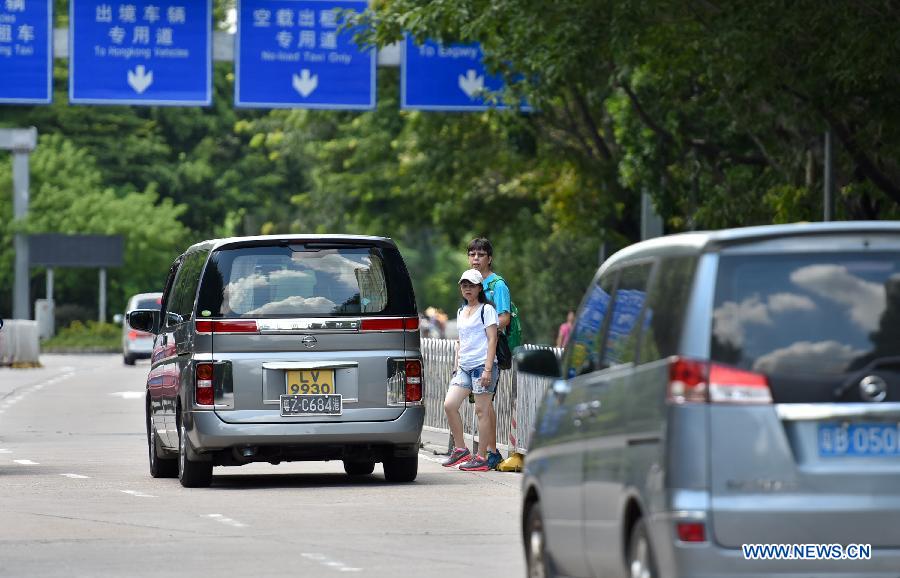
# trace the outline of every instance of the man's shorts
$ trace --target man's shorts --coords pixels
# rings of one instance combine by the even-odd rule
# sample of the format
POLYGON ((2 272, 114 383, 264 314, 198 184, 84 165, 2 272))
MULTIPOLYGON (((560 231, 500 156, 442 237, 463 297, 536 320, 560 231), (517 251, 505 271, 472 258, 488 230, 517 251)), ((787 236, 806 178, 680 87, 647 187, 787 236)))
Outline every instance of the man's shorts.
POLYGON ((499 367, 495 364, 492 368, 492 374, 491 385, 488 387, 482 387, 479 382, 484 370, 484 364, 468 370, 460 369, 452 379, 450 385, 461 387, 470 390, 475 394, 494 393, 498 384, 499 376, 499 367))

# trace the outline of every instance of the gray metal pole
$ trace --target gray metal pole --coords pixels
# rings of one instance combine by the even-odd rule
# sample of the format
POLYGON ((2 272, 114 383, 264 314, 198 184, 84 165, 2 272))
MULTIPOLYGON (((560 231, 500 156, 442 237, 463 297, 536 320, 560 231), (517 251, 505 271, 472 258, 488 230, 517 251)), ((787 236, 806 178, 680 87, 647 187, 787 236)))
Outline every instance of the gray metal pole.
MULTIPOLYGON (((31 309, 29 305, 29 257, 27 236, 23 233, 16 233, 14 237, 15 261, 15 269, 13 307, 13 319, 31 319, 31 309)), ((29 161, 27 152, 14 151, 13 156, 13 184, 14 206, 14 220, 19 221, 23 220, 27 215, 29 202, 29 161)))
POLYGON ((53 293, 54 273, 53 268, 48 267, 46 271, 46 298, 51 304, 54 300, 53 293))
POLYGON ((835 205, 834 192, 834 177, 833 154, 833 140, 831 130, 825 131, 824 152, 824 165, 823 220, 827 222, 834 220, 834 209, 835 205))
POLYGON ((102 267, 99 271, 99 282, 100 286, 99 293, 99 321, 104 324, 106 320, 106 269, 102 267))
MULTIPOLYGON (((13 188, 14 220, 21 220, 27 215, 29 200, 29 154, 37 145, 37 130, 32 127, 27 129, 0 129, 0 150, 8 150, 13 152, 13 188)), ((29 261, 27 235, 17 233, 14 238, 15 262, 13 292, 13 319, 31 319, 29 299, 29 261)))

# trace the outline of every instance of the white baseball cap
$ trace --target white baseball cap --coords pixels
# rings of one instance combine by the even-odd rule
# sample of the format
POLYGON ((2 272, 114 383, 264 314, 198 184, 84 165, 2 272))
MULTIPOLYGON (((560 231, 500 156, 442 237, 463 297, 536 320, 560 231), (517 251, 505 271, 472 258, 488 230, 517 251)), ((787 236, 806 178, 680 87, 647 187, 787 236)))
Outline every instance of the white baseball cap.
POLYGON ((460 283, 464 280, 466 280, 473 284, 479 285, 482 284, 483 280, 482 274, 476 269, 469 269, 464 272, 461 276, 458 283, 460 283))

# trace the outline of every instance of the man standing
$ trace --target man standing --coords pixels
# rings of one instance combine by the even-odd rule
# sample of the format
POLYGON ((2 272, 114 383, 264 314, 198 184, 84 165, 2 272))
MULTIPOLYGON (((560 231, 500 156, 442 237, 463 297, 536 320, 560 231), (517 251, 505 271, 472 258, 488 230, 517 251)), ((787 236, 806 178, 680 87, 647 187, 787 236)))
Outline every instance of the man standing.
MULTIPOLYGON (((487 238, 479 237, 469 242, 467 252, 470 267, 479 271, 483 278, 483 287, 485 295, 493 304, 499 317, 499 331, 506 331, 511 321, 511 301, 509 289, 504 280, 493 272, 493 252, 491 243, 487 238)), ((495 469, 503 459, 496 445, 497 417, 495 407, 490 403, 489 410, 489 431, 479 433, 485 445, 489 469, 495 469)))

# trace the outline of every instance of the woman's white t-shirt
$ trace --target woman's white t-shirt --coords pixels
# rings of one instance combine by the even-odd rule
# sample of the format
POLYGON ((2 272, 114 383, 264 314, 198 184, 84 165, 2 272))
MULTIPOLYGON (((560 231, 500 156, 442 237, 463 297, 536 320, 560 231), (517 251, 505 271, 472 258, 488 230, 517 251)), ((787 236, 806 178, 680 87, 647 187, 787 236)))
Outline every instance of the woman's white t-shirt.
POLYGON ((484 320, 483 325, 480 308, 475 309, 470 316, 465 317, 465 307, 459 310, 457 318, 457 329, 460 343, 459 356, 459 362, 460 368, 467 371, 479 366, 486 364, 488 341, 486 331, 486 327, 493 325, 498 325, 498 316, 494 307, 489 304, 483 304, 484 320))

